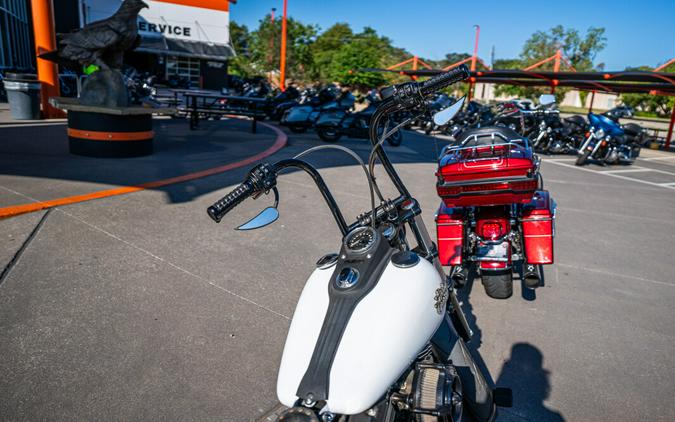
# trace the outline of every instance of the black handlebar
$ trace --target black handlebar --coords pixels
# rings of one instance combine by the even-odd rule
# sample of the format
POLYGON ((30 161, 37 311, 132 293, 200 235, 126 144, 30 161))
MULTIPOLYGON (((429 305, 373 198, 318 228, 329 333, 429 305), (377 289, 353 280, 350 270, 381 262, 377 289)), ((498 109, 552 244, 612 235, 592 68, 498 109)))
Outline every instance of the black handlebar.
POLYGON ((462 65, 445 73, 441 74, 421 83, 413 82, 404 83, 385 88, 381 92, 382 99, 406 109, 411 109, 421 106, 424 102, 425 97, 447 86, 465 79, 471 75, 466 65, 462 65))
POLYGON ((218 224, 225 215, 244 200, 253 195, 268 191, 276 186, 276 171, 270 164, 264 163, 256 166, 250 170, 244 181, 236 188, 207 209, 207 214, 218 224))
MULTIPOLYGON (((469 77, 470 73, 466 65, 462 65, 456 68, 421 83, 413 82, 396 85, 385 89, 381 92, 383 100, 388 100, 389 104, 384 106, 378 111, 385 114, 395 107, 411 108, 422 104, 425 96, 469 77)), ((207 213, 218 224, 226 214, 250 196, 261 194, 268 191, 276 186, 276 172, 286 165, 273 165, 267 164, 261 164, 253 168, 246 177, 243 183, 207 209, 207 213)), ((319 175, 311 173, 302 161, 296 160, 286 160, 288 166, 296 166, 309 172, 315 180, 326 198, 342 232, 346 234, 347 226, 333 199, 319 175)), ((409 194, 397 176, 393 179, 403 196, 408 198, 409 194)), ((380 157, 388 166, 392 166, 386 158, 380 157)), ((395 174, 392 169, 386 169, 390 175, 395 174)))
POLYGON ((235 207, 254 193, 253 184, 247 180, 207 209, 208 215, 218 224, 224 216, 235 207))
POLYGON ((420 90, 423 95, 427 95, 460 81, 464 80, 470 77, 470 71, 466 65, 461 65, 447 72, 434 77, 421 83, 420 90))

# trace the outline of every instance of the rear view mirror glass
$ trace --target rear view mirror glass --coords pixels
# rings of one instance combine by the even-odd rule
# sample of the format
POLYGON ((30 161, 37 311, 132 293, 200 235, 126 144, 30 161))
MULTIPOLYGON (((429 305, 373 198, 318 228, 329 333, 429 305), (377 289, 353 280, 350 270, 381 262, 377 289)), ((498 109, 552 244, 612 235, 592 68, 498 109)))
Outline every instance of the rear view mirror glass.
POLYGON ((256 216, 247 222, 237 228, 237 230, 251 230, 263 227, 268 225, 276 221, 279 217, 279 213, 276 207, 267 207, 256 216))
POLYGON ((540 104, 545 106, 546 105, 552 104, 556 102, 555 96, 551 94, 542 94, 539 98, 539 102, 540 104))
POLYGON ((434 114, 433 120, 436 125, 441 126, 447 124, 461 109, 465 101, 465 97, 462 98, 450 106, 434 114))

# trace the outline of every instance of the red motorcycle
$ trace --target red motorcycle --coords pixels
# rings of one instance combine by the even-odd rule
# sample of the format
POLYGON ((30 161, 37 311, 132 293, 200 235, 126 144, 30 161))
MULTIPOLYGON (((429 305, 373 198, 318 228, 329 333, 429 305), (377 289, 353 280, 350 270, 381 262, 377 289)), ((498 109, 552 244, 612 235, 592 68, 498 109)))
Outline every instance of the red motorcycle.
POLYGON ((543 180, 539 171, 540 161, 526 138, 506 127, 490 126, 465 131, 459 135, 456 143, 446 146, 441 154, 437 174, 437 192, 442 201, 436 216, 439 256, 441 264, 451 267, 450 275, 458 286, 463 286, 472 265, 476 265, 487 294, 492 298, 504 299, 512 296, 514 264, 521 264, 525 287, 536 288, 541 282, 541 265, 552 264, 556 206, 548 191, 543 190, 543 180))

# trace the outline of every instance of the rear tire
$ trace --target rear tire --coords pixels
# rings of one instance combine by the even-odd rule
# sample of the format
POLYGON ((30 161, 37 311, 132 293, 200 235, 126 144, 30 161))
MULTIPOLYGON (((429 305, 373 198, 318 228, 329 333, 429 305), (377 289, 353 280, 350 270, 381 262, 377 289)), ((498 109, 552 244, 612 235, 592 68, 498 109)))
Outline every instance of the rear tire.
POLYGON ((577 159, 575 163, 577 166, 581 166, 585 164, 589 157, 591 153, 591 151, 584 151, 577 159))
POLYGON ((299 134, 305 133, 307 130, 307 128, 303 126, 301 126, 291 125, 290 127, 289 125, 289 130, 294 133, 299 134))
POLYGON ((492 298, 499 299, 506 299, 512 296, 513 290, 512 271, 508 271, 503 273, 494 273, 482 272, 481 276, 481 280, 487 295, 492 298))
POLYGON ((318 135, 323 141, 328 142, 335 142, 340 139, 341 135, 337 129, 332 127, 317 127, 316 130, 318 135))

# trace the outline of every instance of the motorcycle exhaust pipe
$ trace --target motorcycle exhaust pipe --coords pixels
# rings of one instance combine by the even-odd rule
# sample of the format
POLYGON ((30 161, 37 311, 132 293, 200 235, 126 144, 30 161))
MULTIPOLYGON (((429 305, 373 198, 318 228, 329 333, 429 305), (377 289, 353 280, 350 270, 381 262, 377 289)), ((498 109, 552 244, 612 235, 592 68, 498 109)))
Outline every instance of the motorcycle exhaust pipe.
POLYGON ((540 286, 540 277, 538 269, 535 265, 527 264, 524 269, 523 277, 524 283, 527 288, 534 289, 540 286))

